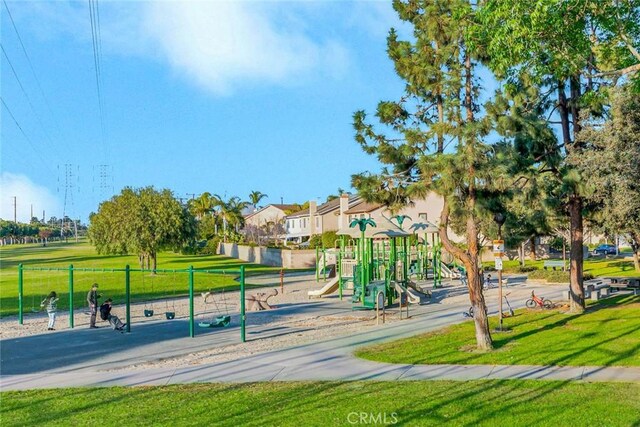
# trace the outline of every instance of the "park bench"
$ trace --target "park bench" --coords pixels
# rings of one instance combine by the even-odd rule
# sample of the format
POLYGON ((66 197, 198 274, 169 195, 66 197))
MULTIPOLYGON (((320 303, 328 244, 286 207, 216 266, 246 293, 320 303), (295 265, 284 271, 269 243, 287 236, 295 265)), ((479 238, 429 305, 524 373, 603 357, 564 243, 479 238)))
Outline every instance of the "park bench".
POLYGON ((566 265, 565 261, 559 260, 545 260, 543 263, 543 267, 546 271, 548 268, 552 268, 554 270, 559 267, 560 269, 561 267, 563 271, 566 270, 566 265))
POLYGON ((635 278, 631 277, 612 277, 607 279, 609 279, 611 284, 611 288, 617 290, 633 290, 634 294, 639 295, 640 293, 640 277, 635 278))
MULTIPOLYGON (((593 279, 593 280, 584 281, 585 299, 590 299, 597 302, 601 298, 609 296, 611 291, 611 286, 608 280, 604 279, 593 279)), ((563 296, 567 301, 569 298, 569 291, 565 291, 563 296)))

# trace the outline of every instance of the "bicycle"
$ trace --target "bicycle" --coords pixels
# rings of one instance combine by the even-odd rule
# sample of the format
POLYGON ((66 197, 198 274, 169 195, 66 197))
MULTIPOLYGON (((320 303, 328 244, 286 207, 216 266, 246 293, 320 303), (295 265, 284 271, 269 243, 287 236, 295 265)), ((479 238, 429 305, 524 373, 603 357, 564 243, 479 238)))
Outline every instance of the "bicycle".
POLYGON ((538 307, 548 309, 555 307, 551 300, 547 299, 543 297, 537 297, 532 290, 531 298, 527 300, 525 304, 527 308, 532 309, 538 307))

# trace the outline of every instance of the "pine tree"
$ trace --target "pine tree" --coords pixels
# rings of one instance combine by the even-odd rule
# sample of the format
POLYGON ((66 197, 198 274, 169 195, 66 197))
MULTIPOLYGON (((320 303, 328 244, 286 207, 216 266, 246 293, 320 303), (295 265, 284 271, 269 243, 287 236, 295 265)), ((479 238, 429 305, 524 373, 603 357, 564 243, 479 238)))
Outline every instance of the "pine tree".
POLYGON ((375 155, 384 166, 380 174, 361 173, 352 177, 352 184, 366 200, 384 203, 394 210, 408 203, 412 197, 423 196, 431 190, 444 197, 444 205, 440 218, 439 235, 445 248, 463 263, 468 273, 469 297, 475 313, 474 317, 477 347, 482 350, 490 350, 492 345, 480 275, 481 223, 492 216, 494 211, 502 208, 502 199, 508 186, 506 159, 509 150, 507 144, 488 144, 486 138, 494 124, 480 103, 483 90, 477 79, 479 56, 466 42, 466 37, 474 23, 474 10, 469 1, 410 0, 393 2, 399 18, 413 26, 413 39, 402 41, 392 28, 388 37, 388 53, 399 76, 406 81, 405 90, 399 101, 383 101, 378 104, 376 115, 386 132, 368 122, 364 110, 354 113, 356 140, 368 154, 375 155), (448 233, 450 227, 466 237, 466 248, 462 249, 451 240, 448 233))

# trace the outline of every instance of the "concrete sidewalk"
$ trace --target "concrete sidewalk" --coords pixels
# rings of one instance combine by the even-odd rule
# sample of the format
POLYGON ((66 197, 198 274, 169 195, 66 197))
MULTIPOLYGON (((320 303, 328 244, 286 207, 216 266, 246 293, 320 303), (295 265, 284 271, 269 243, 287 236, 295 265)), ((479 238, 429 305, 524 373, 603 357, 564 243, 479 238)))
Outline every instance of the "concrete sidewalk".
MULTIPOLYGON (((154 368, 130 367, 135 363, 192 353, 213 346, 223 346, 237 341, 237 331, 225 330, 203 334, 195 339, 179 337, 178 324, 149 324, 148 330, 129 335, 114 334, 110 331, 78 331, 63 334, 49 334, 17 340, 3 340, 2 345, 2 371, 0 377, 0 389, 5 390, 84 386, 138 385, 158 385, 207 382, 304 381, 329 380, 450 380, 493 379, 530 379, 596 381, 625 381, 640 382, 640 368, 473 365, 401 365, 378 363, 355 358, 353 353, 358 347, 415 335, 463 321, 462 311, 468 308, 466 304, 430 304, 414 311, 412 319, 382 325, 366 332, 257 354, 231 361, 189 366, 154 368)), ((317 310, 318 314, 348 308, 323 302, 306 306, 305 310, 317 310)), ((251 330, 268 336, 270 324, 252 326, 251 330)), ((563 289, 547 289, 544 296, 555 300, 563 289)))
POLYGON ((2 391, 68 387, 150 386, 162 386, 176 384, 218 382, 340 381, 370 380, 388 381, 448 380, 455 381, 484 380, 545 380, 603 382, 640 382, 640 368, 527 366, 519 365, 388 365, 352 359, 348 360, 332 360, 330 366, 304 366, 290 367, 279 365, 262 365, 247 361, 240 363, 228 363, 180 368, 133 370, 105 372, 72 372, 61 374, 37 374, 6 376, 0 376, 0 387, 2 391))

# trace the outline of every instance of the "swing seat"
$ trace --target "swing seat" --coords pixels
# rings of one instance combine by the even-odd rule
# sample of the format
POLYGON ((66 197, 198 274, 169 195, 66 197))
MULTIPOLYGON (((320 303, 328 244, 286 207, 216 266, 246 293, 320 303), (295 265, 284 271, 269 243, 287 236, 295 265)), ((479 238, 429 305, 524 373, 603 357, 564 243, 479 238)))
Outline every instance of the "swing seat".
POLYGON ((226 327, 230 325, 230 321, 231 319, 229 315, 224 315, 222 316, 218 316, 214 318, 211 322, 200 322, 199 321, 198 326, 203 328, 222 327, 226 327))
POLYGON ((171 312, 167 311, 166 313, 165 311, 165 316, 167 320, 173 320, 175 317, 175 312, 171 312))
POLYGON ((152 309, 145 309, 144 312, 144 316, 147 317, 152 317, 154 314, 154 310, 152 309))

